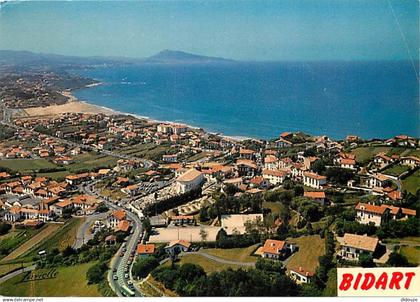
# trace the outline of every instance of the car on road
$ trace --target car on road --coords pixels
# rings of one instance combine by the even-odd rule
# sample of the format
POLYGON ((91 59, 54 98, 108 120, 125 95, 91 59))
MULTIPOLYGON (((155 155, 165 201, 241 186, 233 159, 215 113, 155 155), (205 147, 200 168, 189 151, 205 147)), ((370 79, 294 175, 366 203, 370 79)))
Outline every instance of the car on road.
POLYGON ((113 270, 114 273, 118 271, 117 270, 115 267, 113 270))
POLYGON ((129 259, 127 262, 128 265, 131 265, 132 262, 133 261, 129 259))
POLYGON ((128 282, 127 280, 127 284, 130 286, 134 284, 133 283, 130 279, 128 282))
POLYGON ((125 279, 129 279, 129 274, 127 273, 124 275, 125 279))
POLYGON ((113 275, 113 280, 118 280, 118 276, 117 275, 113 275))
POLYGON ((128 273, 129 272, 129 268, 126 266, 124 270, 125 273, 128 273))

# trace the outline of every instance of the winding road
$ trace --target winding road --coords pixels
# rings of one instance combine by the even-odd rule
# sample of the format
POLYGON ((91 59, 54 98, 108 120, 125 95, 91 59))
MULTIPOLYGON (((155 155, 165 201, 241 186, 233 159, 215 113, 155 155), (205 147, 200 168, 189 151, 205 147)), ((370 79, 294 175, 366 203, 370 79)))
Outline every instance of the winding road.
MULTIPOLYGON (((120 255, 123 249, 122 245, 110 263, 110 270, 108 271, 107 278, 110 286, 118 296, 124 296, 122 287, 124 286, 128 287, 128 281, 134 281, 129 269, 127 273, 124 268, 129 267, 128 262, 132 252, 136 253, 136 249, 143 232, 142 223, 139 217, 135 214, 111 202, 107 199, 104 199, 105 203, 110 209, 115 210, 124 209, 129 219, 133 222, 132 229, 132 233, 126 238, 125 245, 126 251, 122 258, 120 255), (117 280, 114 280, 114 275, 117 275, 117 280), (129 278, 125 278, 125 274, 128 274, 129 278)), ((82 185, 79 188, 88 195, 93 195, 103 199, 97 191, 95 191, 94 186, 98 181, 97 181, 82 185)), ((135 294, 135 296, 143 296, 136 288, 132 287, 130 288, 135 294)))

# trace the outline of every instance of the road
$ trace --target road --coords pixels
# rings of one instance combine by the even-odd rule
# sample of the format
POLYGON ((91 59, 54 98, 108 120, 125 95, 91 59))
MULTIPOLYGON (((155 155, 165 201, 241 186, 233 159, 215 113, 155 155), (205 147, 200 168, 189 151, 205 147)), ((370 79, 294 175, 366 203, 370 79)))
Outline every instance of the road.
POLYGON ((17 270, 5 275, 4 276, 0 278, 0 283, 2 283, 22 273, 30 271, 35 270, 36 266, 37 265, 33 265, 28 267, 27 267, 17 270))
POLYGON ((107 217, 107 213, 96 213, 94 214, 86 217, 85 221, 80 225, 78 231, 77 230, 76 240, 72 247, 76 249, 80 248, 82 245, 88 241, 93 238, 93 234, 89 233, 91 232, 86 232, 88 231, 90 226, 94 221, 98 220, 102 220, 106 218, 107 217))
MULTIPOLYGON (((122 291, 122 286, 124 285, 128 287, 128 281, 134 281, 131 273, 131 265, 127 271, 126 269, 130 256, 132 252, 136 253, 137 245, 143 233, 142 223, 139 217, 135 214, 126 210, 122 207, 115 204, 106 199, 105 202, 108 207, 113 210, 124 209, 129 219, 133 222, 132 229, 133 233, 126 237, 125 247, 126 251, 123 257, 119 256, 122 251, 123 247, 122 245, 111 261, 110 266, 110 270, 108 271, 107 278, 110 286, 118 296, 123 296, 122 291), (118 279, 114 281, 114 275, 116 275, 118 279), (126 274, 128 274, 128 278, 124 278, 126 274)), ((88 195, 94 195, 101 198, 98 192, 94 190, 94 185, 99 181, 96 181, 79 187, 88 195)), ((131 289, 135 292, 135 296, 143 296, 136 288, 132 287, 131 289)))

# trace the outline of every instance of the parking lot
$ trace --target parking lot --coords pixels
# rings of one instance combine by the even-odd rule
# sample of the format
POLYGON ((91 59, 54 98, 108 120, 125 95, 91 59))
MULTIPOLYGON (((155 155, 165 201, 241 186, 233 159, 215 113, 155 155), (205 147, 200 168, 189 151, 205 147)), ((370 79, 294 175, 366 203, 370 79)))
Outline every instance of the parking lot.
POLYGON ((176 227, 172 226, 167 228, 156 228, 156 233, 149 237, 149 242, 154 243, 163 243, 168 242, 179 239, 184 240, 191 242, 200 242, 204 240, 199 232, 203 229, 207 234, 207 235, 204 241, 209 242, 215 241, 217 234, 221 228, 213 226, 194 226, 176 227))

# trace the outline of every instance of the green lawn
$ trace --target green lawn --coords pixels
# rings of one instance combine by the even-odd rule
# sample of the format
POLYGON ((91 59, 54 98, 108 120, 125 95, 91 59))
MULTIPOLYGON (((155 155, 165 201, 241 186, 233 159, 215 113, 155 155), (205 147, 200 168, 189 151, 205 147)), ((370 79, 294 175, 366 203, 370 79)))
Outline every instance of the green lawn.
MULTIPOLYGON (((57 296, 62 297, 68 296, 89 297, 100 297, 97 285, 87 285, 86 272, 94 263, 93 262, 67 267, 63 267, 57 268, 58 273, 56 278, 36 281, 23 282, 23 274, 14 277, 1 284, 0 291, 0 295, 29 297, 38 296, 53 297, 57 296)), ((36 270, 39 272, 46 271, 46 269, 41 270, 36 270)))
POLYGON ((303 268, 313 272, 315 271, 319 264, 318 258, 325 254, 325 240, 318 235, 314 235, 310 236, 305 236, 297 238, 287 238, 288 241, 296 243, 299 247, 299 251, 293 254, 290 259, 286 266, 288 269, 290 268, 302 266, 303 268))
POLYGON ((45 159, 11 159, 7 160, 0 160, 0 167, 11 169, 12 171, 21 173, 28 172, 36 171, 40 169, 44 169, 49 168, 47 169, 57 168, 58 166, 49 161, 45 159))
POLYGON ((420 247, 418 246, 415 247, 411 246, 401 246, 400 251, 400 253, 406 257, 410 263, 417 264, 417 265, 420 264, 420 247))
POLYGON ((408 177, 403 180, 402 182, 403 190, 407 190, 409 192, 413 194, 416 194, 416 192, 419 188, 420 190, 420 169, 418 169, 418 170, 408 177))
POLYGON ((403 173, 409 170, 410 169, 408 166, 400 165, 394 165, 396 166, 389 167, 382 171, 382 173, 397 177, 403 173))
POLYGON ((257 249, 258 245, 258 244, 249 247, 243 248, 221 249, 217 248, 211 249, 203 249, 202 251, 210 255, 212 255, 223 259, 232 261, 249 262, 256 262, 257 258, 256 256, 251 256, 253 252, 257 249))
MULTIPOLYGON (((177 264, 181 265, 185 263, 191 263, 196 264, 201 266, 207 274, 220 271, 225 270, 229 268, 236 269, 242 268, 246 268, 246 267, 238 265, 223 264, 212 260, 198 254, 187 254, 183 256, 180 259, 177 263, 177 264)), ((166 266, 171 266, 170 261, 169 261, 164 264, 166 266)))

